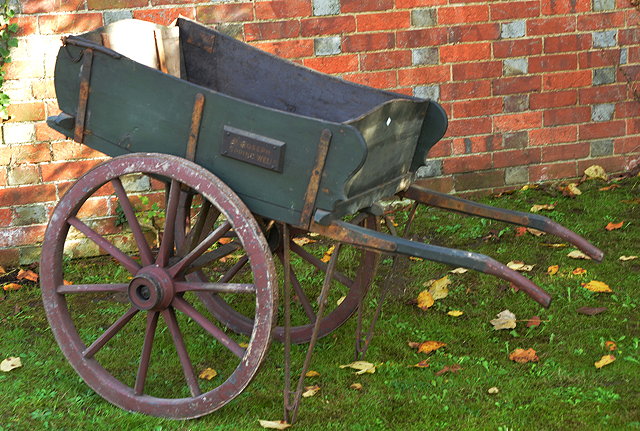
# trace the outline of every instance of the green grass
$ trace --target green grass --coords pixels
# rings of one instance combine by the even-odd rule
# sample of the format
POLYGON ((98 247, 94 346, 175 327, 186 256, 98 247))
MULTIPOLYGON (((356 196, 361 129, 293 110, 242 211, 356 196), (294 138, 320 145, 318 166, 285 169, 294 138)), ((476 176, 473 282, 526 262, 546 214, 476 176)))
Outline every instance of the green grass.
MULTIPOLYGON (((504 263, 517 259, 536 266, 527 276, 555 297, 550 309, 544 309, 497 278, 472 272, 451 276, 450 294, 425 312, 412 304, 425 281, 447 275, 448 266, 402 258, 366 359, 379 365, 376 373, 356 377, 351 370, 337 368, 353 359, 354 318, 318 343, 312 366, 322 376, 306 380, 322 387, 316 396, 303 400, 297 428, 306 430, 463 429, 495 430, 640 429, 640 323, 639 316, 640 260, 619 262, 619 255, 640 255, 640 204, 620 202, 639 198, 640 177, 623 180, 619 189, 599 192, 604 183, 591 181, 581 185, 582 195, 570 200, 550 186, 481 201, 502 207, 527 211, 532 205, 557 202, 555 210, 546 214, 600 246, 607 256, 602 264, 565 257, 572 248, 548 248, 541 244, 562 242, 552 236, 515 235, 515 229, 508 225, 421 207, 412 233, 416 240, 487 254, 504 263), (527 328, 521 321, 515 330, 494 331, 489 321, 507 307, 522 321, 536 315, 544 321, 539 327, 527 328), (413 368, 414 364, 427 357, 407 347, 407 341, 442 340, 447 346, 430 355, 430 368, 413 368), (541 361, 537 363, 518 364, 509 360, 507 354, 517 348, 535 348, 541 361), (616 341, 615 362, 597 370, 593 364, 607 353, 604 342, 616 341), (593 294, 580 286, 591 280, 603 281, 613 289, 614 294, 593 294), (589 317, 575 311, 584 306, 609 308, 604 314, 589 317), (452 363, 463 367, 459 372, 435 376, 435 372, 452 363), (624 221, 622 229, 609 232, 603 228, 608 222, 624 221), (445 314, 453 308, 465 311, 458 319, 445 314), (557 275, 547 275, 547 266, 560 265, 557 275), (579 277, 570 273, 577 266, 588 271, 579 277), (348 389, 354 381, 363 384, 363 391, 348 389), (491 396, 486 390, 497 386, 499 393, 491 396)), ((0 305, 0 357, 21 356, 23 367, 1 375, 0 430, 61 429, 227 430, 259 429, 258 419, 281 420, 283 347, 275 341, 256 379, 240 396, 217 412, 193 421, 172 421, 125 412, 103 400, 84 384, 65 360, 51 334, 35 284, 26 283, 20 291, 4 292, 0 305)), ((82 336, 91 340, 129 305, 117 298, 103 297, 74 304, 74 314, 90 328, 82 336)), ((149 378, 163 392, 181 384, 181 373, 166 330, 159 333, 149 378)), ((140 353, 141 339, 132 336, 145 322, 140 318, 100 353, 125 380, 140 353)), ((219 366, 231 360, 214 341, 181 322, 196 369, 219 366)), ((126 281, 108 261, 80 260, 66 262, 73 282, 126 281)), ((380 285, 391 268, 391 259, 384 258, 376 284, 380 285)), ((293 346, 294 361, 300 365, 307 346, 293 346)), ((366 302, 368 314, 375 308, 377 294, 371 294, 366 302)), ((398 222, 407 216, 399 213, 398 222)))

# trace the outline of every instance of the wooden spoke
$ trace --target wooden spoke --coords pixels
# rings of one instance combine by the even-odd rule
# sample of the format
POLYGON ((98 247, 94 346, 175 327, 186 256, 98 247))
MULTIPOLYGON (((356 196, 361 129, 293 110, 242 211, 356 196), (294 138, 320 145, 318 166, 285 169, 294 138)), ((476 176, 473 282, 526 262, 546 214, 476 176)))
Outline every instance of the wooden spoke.
POLYGON ((227 283, 181 282, 175 282, 176 293, 191 291, 221 293, 230 293, 251 294, 255 293, 255 284, 227 283))
POLYGON ((201 391, 196 378, 191 361, 188 354, 184 341, 177 322, 174 309, 170 307, 162 312, 162 315, 168 327, 174 343, 183 371, 187 384, 193 397, 200 395, 201 391))
POLYGON ((243 358, 245 353, 245 349, 241 347, 225 333, 211 322, 183 299, 176 296, 173 302, 174 307, 188 316, 200 325, 204 329, 208 332, 235 355, 240 358, 243 358))
POLYGON ((159 315, 159 312, 149 312, 147 315, 147 319, 145 335, 139 366, 134 387, 134 393, 137 395, 143 395, 144 387, 149 366, 152 348, 159 315))
POLYGON ((212 232, 206 239, 201 242, 182 259, 168 270, 171 277, 175 277, 204 253, 214 244, 227 232, 232 228, 231 224, 227 221, 212 232))
POLYGON ((116 178, 111 181, 120 205, 124 213, 139 250, 142 262, 144 266, 151 265, 153 262, 153 257, 149 246, 135 214, 135 212, 129 200, 120 178, 116 178))
POLYGON ((225 283, 232 279, 246 264, 248 261, 248 256, 246 255, 240 258, 227 272, 219 279, 218 283, 225 283))
POLYGON ((57 287, 56 292, 60 294, 92 293, 116 293, 120 292, 125 293, 128 287, 128 284, 122 283, 114 283, 112 284, 81 284, 61 285, 57 287))
MULTIPOLYGON (((326 273, 328 269, 328 264, 322 261, 305 250, 293 242, 291 242, 290 245, 291 250, 297 254, 306 261, 320 270, 326 273)), ((351 288, 354 283, 355 282, 341 273, 336 271, 332 277, 347 287, 351 288)))
POLYGON ((221 246, 216 249, 206 253, 199 257, 186 269, 185 273, 191 273, 200 269, 210 264, 211 263, 229 255, 241 248, 240 243, 232 242, 234 243, 225 244, 221 246))
POLYGON ((124 253, 115 246, 76 217, 69 217, 66 222, 84 234, 88 238, 109 254, 128 270, 132 274, 134 274, 142 267, 130 257, 124 253))
POLYGON ((174 229, 181 191, 179 182, 172 179, 168 195, 165 218, 164 233, 161 242, 156 261, 156 264, 161 267, 165 267, 167 265, 169 258, 174 246, 174 229))
POLYGON ((212 207, 210 202, 205 199, 200 208, 196 216, 196 220, 193 226, 186 235, 184 244, 180 251, 180 255, 184 255, 193 249, 199 240, 200 240, 203 233, 204 226, 207 220, 207 218, 212 207))
POLYGON ((134 307, 132 307, 113 324, 99 337, 87 348, 82 352, 82 356, 87 359, 91 358, 114 336, 128 323, 139 310, 134 307))

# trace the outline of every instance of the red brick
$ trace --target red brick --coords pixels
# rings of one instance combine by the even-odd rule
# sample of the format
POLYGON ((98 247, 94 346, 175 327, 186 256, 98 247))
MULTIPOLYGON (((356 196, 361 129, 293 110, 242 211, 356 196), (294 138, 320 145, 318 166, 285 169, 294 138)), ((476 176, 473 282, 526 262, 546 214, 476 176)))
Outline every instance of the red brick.
POLYGON ((151 5, 153 6, 164 5, 179 5, 184 4, 203 3, 207 3, 207 0, 151 0, 151 5))
POLYGON ((497 114, 502 111, 502 98, 491 98, 487 99, 477 99, 469 101, 453 102, 453 118, 459 119, 460 118, 484 116, 497 114))
POLYGON ((628 50, 629 54, 628 55, 628 61, 631 63, 636 63, 640 62, 640 46, 636 47, 629 47, 628 50))
POLYGON ((96 158, 105 158, 104 154, 96 151, 87 146, 70 141, 65 141, 51 144, 54 161, 65 161, 77 159, 96 158))
POLYGON ((451 137, 468 136, 473 135, 488 134, 492 133, 492 129, 491 118, 485 117, 477 118, 455 120, 450 120, 446 136, 451 137))
POLYGON ((578 53, 579 64, 581 69, 595 68, 613 66, 618 66, 620 55, 620 49, 612 49, 608 50, 588 51, 578 53))
POLYGON ((561 91, 546 93, 535 93, 530 95, 530 109, 542 109, 566 106, 571 106, 577 104, 578 94, 577 90, 567 90, 565 91, 561 91))
POLYGON ((541 152, 540 148, 529 148, 531 149, 502 151, 493 152, 493 168, 501 168, 513 166, 522 166, 540 163, 541 157, 541 152))
POLYGON ((590 145, 584 141, 579 143, 564 145, 553 145, 545 146, 542 150, 542 162, 551 162, 565 160, 573 160, 588 157, 590 153, 590 145))
POLYGON ((471 172, 489 169, 491 168, 491 154, 476 154, 478 155, 461 156, 453 157, 443 160, 443 173, 450 174, 450 173, 471 172))
POLYGON ((41 202, 56 201, 55 185, 47 184, 44 185, 33 185, 0 189, 0 205, 5 206, 24 205, 41 202))
POLYGON ((388 10, 393 9, 394 5, 394 0, 341 0, 340 13, 352 13, 356 12, 377 11, 388 10))
POLYGON ((6 227, 10 225, 13 219, 13 211, 9 208, 0 208, 0 227, 6 227))
POLYGON ((255 2, 255 11, 256 19, 260 20, 277 19, 297 17, 307 17, 312 15, 312 3, 308 0, 278 0, 274 1, 263 1, 255 2))
POLYGON ((536 92, 541 90, 541 78, 538 76, 525 76, 521 77, 500 78, 492 81, 494 95, 503 95, 523 93, 536 92))
POLYGON ((622 46, 629 45, 633 45, 640 44, 640 33, 636 27, 632 29, 622 29, 618 31, 618 44, 622 46))
POLYGON ((28 16, 17 16, 9 20, 11 24, 18 24, 18 29, 15 35, 18 36, 28 36, 36 33, 37 29, 37 18, 28 16))
POLYGON ((615 85, 598 86, 594 87, 581 89, 579 91, 579 103, 583 105, 588 105, 600 103, 615 102, 621 100, 625 100, 627 96, 627 84, 617 84, 615 85))
POLYGON ((409 48, 431 46, 439 46, 447 43, 448 39, 448 33, 446 28, 429 28, 424 29, 405 31, 398 31, 396 35, 396 45, 400 48, 409 48))
POLYGON ((396 71, 382 71, 380 72, 371 72, 365 73, 347 74, 343 76, 344 79, 353 82, 364 85, 370 86, 381 89, 387 89, 397 87, 397 75, 396 71))
POLYGON ((498 2, 492 3, 490 7, 491 19, 492 21, 505 20, 512 20, 522 18, 530 18, 540 16, 540 0, 536 0, 534 1, 520 1, 498 2))
POLYGON ((22 0, 22 13, 27 14, 59 12, 71 12, 81 10, 84 8, 84 0, 22 0))
POLYGON ((102 162, 102 160, 84 160, 80 161, 56 163, 45 164, 41 165, 42 177, 44 182, 69 180, 78 178, 83 174, 98 164, 102 162))
POLYGON ((442 25, 451 24, 463 24, 475 22, 485 22, 489 20, 489 9, 487 5, 472 5, 468 6, 460 6, 442 7, 437 9, 438 20, 438 24, 442 25))
POLYGON ((578 54, 572 53, 568 54, 547 55, 529 58, 528 69, 529 73, 545 73, 557 71, 566 71, 577 70, 578 64, 578 54))
POLYGON ((638 141, 638 137, 626 137, 622 138, 614 139, 614 154, 624 154, 637 153, 640 149, 639 143, 638 141))
POLYGON ((395 35, 392 33, 366 33, 364 34, 357 34, 345 36, 341 46, 342 52, 351 52, 374 51, 393 48, 395 44, 395 35))
POLYGON ((577 140, 578 126, 575 125, 546 128, 547 127, 530 131, 529 136, 529 142, 531 146, 546 145, 552 144, 576 142, 577 140))
POLYGON ((440 96, 442 101, 455 100, 464 100, 476 98, 486 98, 491 96, 491 83, 487 80, 483 80, 481 81, 476 81, 455 83, 443 84, 441 88, 440 96))
POLYGON ((590 70, 581 71, 547 74, 543 76, 543 90, 557 90, 562 89, 583 87, 591 85, 592 73, 590 70))
POLYGON ((314 36, 330 34, 350 33, 355 31, 356 27, 355 17, 351 16, 331 16, 327 17, 306 19, 301 21, 301 32, 302 36, 314 36))
POLYGON ((636 117, 640 111, 640 101, 634 100, 635 101, 620 102, 616 104, 615 109, 615 118, 627 118, 636 117))
POLYGON ((195 8, 191 7, 184 7, 180 8, 171 8, 153 9, 133 10, 133 18, 153 22, 162 25, 169 25, 180 16, 183 16, 191 19, 195 19, 195 8))
POLYGON ((246 41, 262 40, 285 39, 298 37, 300 33, 300 22, 295 20, 288 20, 284 21, 261 22, 251 23, 244 24, 245 36, 246 41))
POLYGON ((28 103, 13 103, 9 105, 7 110, 9 117, 9 122, 39 121, 45 120, 45 114, 44 103, 40 102, 30 102, 28 103))
POLYGON ((541 2, 542 15, 564 15, 572 13, 589 12, 591 9, 591 0, 574 0, 570 1, 562 0, 545 0, 541 2))
POLYGON ((410 69, 400 69, 398 72, 398 80, 400 86, 408 86, 426 84, 441 83, 450 81, 450 71, 448 66, 428 66, 426 67, 422 67, 410 69))
POLYGON ((398 11, 394 12, 388 12, 356 15, 357 26, 358 32, 376 31, 385 30, 392 30, 409 28, 411 24, 410 11, 398 11))
POLYGON ((44 99, 52 99, 56 97, 55 91, 54 80, 52 79, 48 79, 44 80, 40 80, 32 82, 32 93, 34 98, 39 100, 44 99))
POLYGON ((474 43, 471 44, 447 45, 440 48, 440 56, 441 62, 445 63, 462 62, 466 61, 483 60, 487 59, 491 57, 491 44, 487 43, 474 43))
POLYGON ((449 193, 453 191, 453 179, 450 177, 444 177, 439 178, 428 178, 415 180, 417 185, 432 190, 443 193, 449 193))
POLYGON ((453 154, 464 154, 486 152, 490 152, 502 147, 502 136, 499 134, 492 134, 494 135, 475 136, 453 139, 453 154))
POLYGON ((630 7, 629 1, 625 0, 617 0, 620 2, 625 2, 625 4, 617 7, 619 9, 623 9, 628 8, 626 11, 626 19, 628 28, 636 28, 640 26, 640 12, 639 14, 637 8, 630 7))
POLYGON ((360 67, 362 71, 370 71, 399 68, 411 65, 412 57, 411 51, 405 50, 407 51, 390 51, 362 54, 360 56, 360 67))
POLYGON ((537 128, 542 125, 542 112, 525 112, 516 114, 502 115, 493 117, 494 125, 494 131, 499 132, 507 132, 528 129, 537 128))
POLYGON ((530 167, 529 172, 530 182, 546 181, 567 178, 573 178, 577 177, 577 167, 576 162, 572 161, 568 162, 540 165, 535 165, 530 167))
POLYGON ((560 16, 562 17, 545 18, 530 20, 528 20, 526 24, 527 28, 527 35, 531 36, 552 34, 571 33, 576 30, 576 16, 560 16))
POLYGON ((54 100, 55 101, 46 101, 44 102, 46 111, 48 116, 58 115, 62 112, 59 107, 58 103, 54 100))
POLYGON ((544 52, 549 53, 567 52, 578 51, 591 50, 592 38, 590 34, 570 34, 572 35, 555 36, 545 37, 544 42, 544 52))
POLYGON ((493 45, 494 58, 510 58, 515 57, 530 56, 542 53, 542 39, 535 39, 528 39, 510 40, 494 42, 493 45))
POLYGON ((87 0, 87 6, 89 10, 119 9, 126 8, 139 7, 143 7, 148 5, 147 0, 87 0))
POLYGON ((618 67, 618 78, 617 76, 618 82, 623 82, 636 83, 635 88, 630 87, 631 92, 635 91, 636 93, 640 91, 640 89, 637 85, 638 82, 640 82, 640 65, 624 65, 618 67))
POLYGON ((5 80, 35 78, 42 78, 44 75, 44 69, 42 59, 33 59, 25 61, 15 60, 9 63, 5 63, 2 67, 5 73, 5 80))
POLYGON ((395 3, 397 9, 403 9, 421 7, 441 5, 447 4, 447 0, 396 0, 395 3))
POLYGON ((3 149, 0 155, 0 160, 2 160, 4 164, 18 165, 26 163, 38 163, 49 162, 51 159, 51 154, 48 144, 38 143, 40 144, 16 145, 3 149))
POLYGON ((34 225, 28 226, 15 227, 4 229, 0 233, 0 247, 12 247, 24 245, 34 245, 42 242, 46 228, 46 225, 34 225))
POLYGON ((0 167, 0 187, 5 187, 7 184, 7 171, 6 167, 0 167))
POLYGON ((579 140, 587 140, 605 138, 621 136, 625 135, 625 120, 614 120, 614 121, 583 124, 579 126, 579 140))
POLYGON ((304 65, 319 71, 330 74, 339 73, 353 72, 358 70, 358 59, 357 55, 340 55, 342 56, 323 57, 309 58, 304 60, 304 65))
POLYGON ((36 140, 43 142, 48 142, 50 141, 66 139, 66 137, 60 133, 51 128, 45 123, 41 122, 42 123, 36 123, 36 140))
POLYGON ((296 58, 309 57, 314 55, 314 43, 312 39, 297 39, 295 40, 291 40, 268 42, 264 42, 252 43, 252 45, 260 49, 284 58, 296 58))
MULTIPOLYGON (((493 170, 489 171, 484 171, 480 172, 472 171, 469 173, 456 175, 454 180, 455 186, 457 192, 468 190, 490 189, 495 187, 504 186, 504 170, 493 170)), ((473 198, 474 196, 467 194, 462 195, 466 197, 473 198)), ((480 193, 483 195, 486 193, 480 193)))
POLYGON ((591 113, 591 108, 588 106, 581 106, 579 107, 575 106, 570 108, 550 109, 544 111, 544 126, 547 127, 560 125, 584 123, 590 121, 591 113))
POLYGON ((610 29, 625 27, 625 16, 624 12, 614 12, 608 13, 598 12, 590 15, 582 15, 577 17, 577 25, 578 31, 608 30, 610 29))
POLYGON ((431 148, 428 153, 428 157, 431 158, 448 157, 451 153, 451 139, 442 139, 431 148))
POLYGON ((496 23, 487 23, 485 24, 476 24, 455 26, 448 29, 449 43, 471 42, 491 40, 497 40, 500 36, 500 26, 496 23))
MULTIPOLYGON (((627 129, 626 131, 627 135, 631 135, 640 134, 640 118, 630 118, 626 120, 626 125, 627 129)), ((639 146, 640 148, 640 144, 639 142, 639 146)))
POLYGON ((39 16, 40 34, 62 34, 87 32, 103 25, 101 13, 79 13, 81 14, 63 15, 47 15, 39 16))
POLYGON ((222 4, 203 6, 198 6, 196 12, 197 20, 206 24, 211 24, 223 22, 234 22, 249 21, 253 19, 253 3, 231 3, 229 4, 222 4))
POLYGON ((452 68, 453 81, 464 81, 477 79, 496 78, 502 76, 502 61, 489 61, 487 62, 477 62, 461 64, 454 64, 452 68))
POLYGON ((19 264, 20 256, 20 252, 18 248, 13 247, 13 248, 0 249, 0 266, 5 266, 3 267, 8 268, 17 267, 19 264))

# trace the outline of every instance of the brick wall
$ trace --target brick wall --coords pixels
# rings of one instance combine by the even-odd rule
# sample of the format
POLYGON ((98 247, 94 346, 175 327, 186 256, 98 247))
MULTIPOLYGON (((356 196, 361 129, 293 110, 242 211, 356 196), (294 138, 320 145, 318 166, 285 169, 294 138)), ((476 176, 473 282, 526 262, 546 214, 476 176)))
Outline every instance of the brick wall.
POLYGON ((60 35, 86 31, 116 20, 133 17, 168 24, 180 14, 198 20, 273 53, 354 82, 439 100, 450 116, 448 135, 429 153, 430 158, 420 172, 426 184, 448 192, 494 191, 527 183, 580 176, 584 168, 597 162, 611 172, 624 170, 640 160, 640 14, 628 0, 540 0, 479 2, 472 0, 292 0, 282 1, 108 0, 12 0, 19 13, 15 20, 20 25, 19 44, 8 67, 5 89, 13 101, 10 120, 2 125, 3 137, 0 147, 0 266, 36 261, 47 218, 55 203, 72 181, 105 157, 101 154, 64 139, 46 127, 45 118, 58 112, 53 86, 53 68, 60 35))

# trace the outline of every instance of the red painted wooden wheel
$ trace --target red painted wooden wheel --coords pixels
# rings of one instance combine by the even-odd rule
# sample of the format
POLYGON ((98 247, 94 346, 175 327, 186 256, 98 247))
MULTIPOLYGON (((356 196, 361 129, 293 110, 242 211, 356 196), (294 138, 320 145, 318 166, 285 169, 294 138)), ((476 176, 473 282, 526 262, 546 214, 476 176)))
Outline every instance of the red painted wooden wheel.
POLYGON ((275 270, 270 250, 257 222, 236 194, 214 175, 196 164, 174 156, 158 154, 132 154, 111 159, 87 173, 72 186, 56 207, 46 232, 41 261, 41 280, 44 305, 53 332, 65 356, 89 386, 110 402, 126 409, 156 416, 186 419, 201 416, 216 410, 237 396, 251 381, 264 358, 269 344, 276 306, 275 270), (252 324, 249 337, 228 334, 212 320, 195 295, 203 292, 232 292, 253 302, 252 324), (90 283, 91 275, 81 284, 68 284, 65 280, 66 259, 62 256, 78 244, 99 249, 109 254, 118 265, 112 276, 124 279, 107 285, 103 282, 90 283), (244 254, 248 269, 242 282, 201 282, 188 275, 199 261, 208 259, 224 246, 219 241, 229 232, 233 232, 233 247, 244 254), (162 207, 153 207, 153 217, 165 220, 155 233, 147 230, 149 213, 138 209, 141 195, 124 186, 131 174, 146 174, 142 178, 162 178, 170 180, 167 200, 157 199, 162 207), (108 235, 108 219, 95 219, 90 208, 114 192, 111 210, 118 203, 133 235, 108 235), (194 216, 193 235, 176 239, 174 229, 161 227, 174 225, 184 190, 188 190, 199 203, 200 212, 194 216), (211 218, 206 214, 215 214, 215 223, 202 235, 195 235, 198 226, 203 227, 211 218), (206 368, 215 369, 218 375, 210 380, 199 378, 198 373, 206 368), (160 239, 154 247, 153 235, 160 239))

